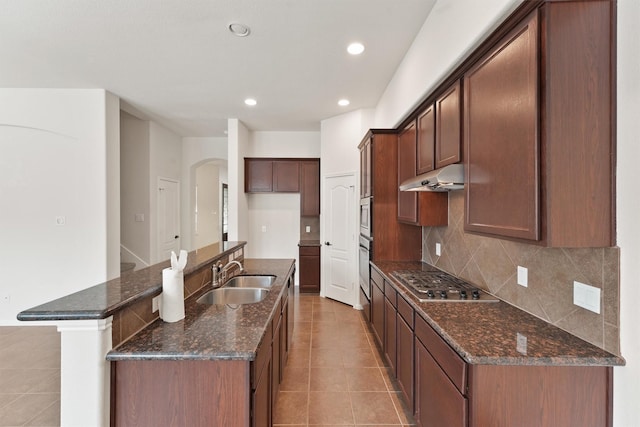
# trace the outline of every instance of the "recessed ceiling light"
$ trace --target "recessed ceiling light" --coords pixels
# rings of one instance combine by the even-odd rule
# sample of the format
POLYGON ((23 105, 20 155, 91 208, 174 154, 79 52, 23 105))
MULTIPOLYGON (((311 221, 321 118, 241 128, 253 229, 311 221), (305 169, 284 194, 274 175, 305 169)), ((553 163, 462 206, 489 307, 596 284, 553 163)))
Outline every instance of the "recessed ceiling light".
POLYGON ((241 37, 245 37, 249 35, 250 33, 250 29, 247 25, 240 23, 235 22, 228 25, 228 27, 229 31, 236 36, 241 37))
POLYGON ((347 48, 348 53, 352 54, 353 55, 358 55, 362 53, 365 49, 364 45, 360 43, 356 42, 350 44, 347 48))
POLYGON ((257 101, 255 99, 251 98, 246 98, 248 99, 245 99, 244 103, 249 106, 253 106, 257 105, 257 101))
POLYGON ((338 105, 343 106, 348 106, 350 103, 350 101, 346 99, 341 99, 338 101, 338 105))

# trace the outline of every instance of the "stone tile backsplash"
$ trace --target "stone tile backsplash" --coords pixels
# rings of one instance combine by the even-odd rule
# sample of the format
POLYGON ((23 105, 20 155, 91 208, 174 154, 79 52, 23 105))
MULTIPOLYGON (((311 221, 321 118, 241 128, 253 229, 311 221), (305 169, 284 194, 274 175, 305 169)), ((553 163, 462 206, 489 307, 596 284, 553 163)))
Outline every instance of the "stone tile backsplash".
POLYGON ((615 354, 619 355, 619 247, 595 248, 548 248, 506 240, 475 235, 464 232, 464 192, 458 191, 449 193, 449 225, 445 227, 423 227, 423 260, 489 291, 505 301, 526 311, 597 346, 615 354), (601 314, 594 313, 573 304, 573 281, 578 281, 601 289, 601 314), (527 267, 528 271, 528 287, 517 285, 517 266, 527 267), (435 243, 441 243, 442 251, 439 257, 435 254, 435 243))

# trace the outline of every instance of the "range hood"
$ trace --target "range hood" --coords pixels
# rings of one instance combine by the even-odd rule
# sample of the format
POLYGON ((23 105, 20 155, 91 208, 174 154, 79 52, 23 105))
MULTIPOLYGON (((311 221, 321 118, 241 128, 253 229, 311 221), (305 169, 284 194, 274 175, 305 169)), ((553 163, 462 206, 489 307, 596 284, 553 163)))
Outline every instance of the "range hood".
POLYGON ((401 183, 399 187, 400 191, 438 191, 442 192, 463 189, 464 187, 464 168, 463 164, 452 164, 444 167, 440 169, 434 170, 409 179, 401 183))

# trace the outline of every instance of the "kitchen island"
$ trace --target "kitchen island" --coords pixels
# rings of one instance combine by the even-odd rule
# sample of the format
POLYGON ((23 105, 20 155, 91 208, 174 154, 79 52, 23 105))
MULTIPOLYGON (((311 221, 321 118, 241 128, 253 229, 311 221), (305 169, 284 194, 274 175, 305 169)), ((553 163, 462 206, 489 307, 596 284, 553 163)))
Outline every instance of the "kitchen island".
POLYGON ((612 367, 624 365, 624 359, 588 343, 540 319, 502 301, 492 302, 419 301, 407 287, 395 278, 392 272, 400 270, 433 270, 432 266, 419 262, 399 262, 377 261, 371 263, 372 311, 372 326, 380 348, 397 379, 407 404, 420 426, 457 426, 464 427, 530 425, 534 426, 607 426, 612 424, 612 367))
MULTIPOLYGON (((169 260, 142 269, 122 274, 122 276, 18 313, 18 319, 24 321, 41 321, 54 322, 61 333, 62 356, 61 361, 61 425, 86 425, 105 426, 110 425, 110 386, 111 382, 110 363, 105 358, 109 350, 159 322, 157 309, 153 301, 162 291, 162 270, 170 266, 169 260)), ((246 260, 247 273, 264 272, 278 276, 270 295, 262 302, 272 307, 258 304, 251 310, 253 323, 246 317, 242 319, 235 317, 245 329, 235 329, 235 348, 221 356, 228 358, 238 357, 250 359, 265 330, 265 325, 271 315, 277 310, 276 305, 282 303, 283 275, 293 275, 293 260, 246 260)), ((244 261, 244 247, 246 242, 222 242, 189 252, 188 262, 184 270, 185 298, 196 297, 211 281, 211 266, 215 263, 225 264, 232 260, 244 261)), ((167 326, 174 329, 189 321, 190 317, 182 321, 167 326)), ((167 329, 154 334, 153 340, 157 342, 160 332, 167 338, 167 329)), ((198 348, 203 347, 202 341, 195 344, 198 348)), ((226 330, 225 335, 230 338, 230 333, 226 330)), ((188 307, 187 311, 191 317, 192 312, 188 307)), ((219 325, 206 324, 212 328, 219 325)), ((163 352, 171 346, 165 345, 163 352)))

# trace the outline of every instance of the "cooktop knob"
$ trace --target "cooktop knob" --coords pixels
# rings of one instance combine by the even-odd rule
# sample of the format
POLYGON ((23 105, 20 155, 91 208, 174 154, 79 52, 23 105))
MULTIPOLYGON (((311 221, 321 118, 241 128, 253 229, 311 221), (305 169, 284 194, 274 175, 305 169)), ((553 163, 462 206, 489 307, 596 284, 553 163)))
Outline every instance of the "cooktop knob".
POLYGON ((443 299, 447 299, 448 295, 446 290, 441 290, 440 293, 440 298, 443 299))
POLYGON ((475 288, 472 292, 472 299, 476 300, 480 299, 480 294, 478 290, 476 289, 475 288))
POLYGON ((431 299, 435 297, 434 292, 432 290, 428 290, 427 293, 427 297, 431 299))
POLYGON ((461 290, 460 293, 460 299, 467 299, 467 294, 466 290, 461 290))

